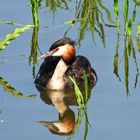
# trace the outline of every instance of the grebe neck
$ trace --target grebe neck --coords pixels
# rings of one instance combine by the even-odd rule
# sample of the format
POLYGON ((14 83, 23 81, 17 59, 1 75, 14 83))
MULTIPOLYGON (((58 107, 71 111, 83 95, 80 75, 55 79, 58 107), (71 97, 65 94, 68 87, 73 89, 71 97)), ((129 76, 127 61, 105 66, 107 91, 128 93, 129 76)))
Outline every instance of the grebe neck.
POLYGON ((63 78, 64 75, 68 67, 63 60, 64 59, 60 59, 60 60, 56 66, 56 67, 54 71, 53 75, 46 86, 47 86, 48 89, 60 90, 64 88, 64 83, 65 85, 63 78))

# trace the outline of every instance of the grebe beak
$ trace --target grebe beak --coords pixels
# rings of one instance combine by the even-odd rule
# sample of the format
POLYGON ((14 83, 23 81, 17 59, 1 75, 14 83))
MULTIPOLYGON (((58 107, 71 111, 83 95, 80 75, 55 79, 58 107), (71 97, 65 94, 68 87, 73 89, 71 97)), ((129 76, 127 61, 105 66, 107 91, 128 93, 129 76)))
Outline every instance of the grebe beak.
POLYGON ((42 55, 37 58, 37 61, 41 59, 44 59, 48 57, 53 55, 55 52, 59 50, 59 48, 56 48, 51 51, 47 52, 47 53, 42 55))

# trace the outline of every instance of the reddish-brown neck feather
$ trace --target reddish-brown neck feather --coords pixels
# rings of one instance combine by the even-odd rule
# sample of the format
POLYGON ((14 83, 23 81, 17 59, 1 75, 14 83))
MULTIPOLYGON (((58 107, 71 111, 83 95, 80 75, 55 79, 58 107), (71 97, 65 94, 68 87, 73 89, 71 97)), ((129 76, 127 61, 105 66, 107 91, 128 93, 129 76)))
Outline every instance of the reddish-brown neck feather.
POLYGON ((65 53, 62 57, 64 61, 68 64, 70 64, 74 61, 76 52, 74 47, 72 45, 68 44, 67 45, 67 52, 65 52, 65 53))

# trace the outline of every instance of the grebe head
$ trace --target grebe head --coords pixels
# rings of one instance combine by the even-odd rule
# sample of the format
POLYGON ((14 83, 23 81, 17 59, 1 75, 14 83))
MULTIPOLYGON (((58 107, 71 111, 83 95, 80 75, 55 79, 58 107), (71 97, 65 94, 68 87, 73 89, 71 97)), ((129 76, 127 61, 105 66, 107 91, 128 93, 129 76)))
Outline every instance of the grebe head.
POLYGON ((38 60, 45 58, 47 58, 49 56, 59 56, 63 59, 66 64, 70 64, 74 61, 75 57, 75 52, 76 54, 74 46, 76 43, 69 38, 63 38, 53 43, 50 48, 48 52, 45 54, 39 57, 38 60))

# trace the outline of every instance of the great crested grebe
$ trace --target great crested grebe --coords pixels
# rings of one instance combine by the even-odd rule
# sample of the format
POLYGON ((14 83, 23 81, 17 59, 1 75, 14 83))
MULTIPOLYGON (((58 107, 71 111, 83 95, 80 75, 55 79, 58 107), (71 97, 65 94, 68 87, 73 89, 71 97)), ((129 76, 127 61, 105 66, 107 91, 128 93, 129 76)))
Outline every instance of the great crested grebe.
POLYGON ((36 86, 38 90, 40 93, 40 97, 45 104, 49 105, 53 105, 53 107, 57 110, 58 114, 57 119, 52 121, 44 120, 39 121, 41 124, 49 129, 51 133, 59 135, 68 135, 73 133, 75 128, 75 115, 74 111, 71 110, 70 105, 77 105, 77 100, 74 92, 73 91, 55 90, 50 90, 42 88, 43 87, 36 86))
POLYGON ((35 80, 35 84, 42 86, 48 89, 55 90, 73 89, 73 84, 69 78, 69 76, 74 76, 76 80, 78 86, 81 87, 84 85, 83 75, 85 70, 86 76, 87 74, 88 81, 90 84, 95 85, 97 81, 97 76, 95 70, 92 68, 91 67, 90 62, 83 56, 76 56, 76 52, 75 47, 74 47, 76 43, 69 38, 63 38, 57 41, 52 44, 49 50, 46 54, 40 56, 38 59, 39 60, 44 58, 44 62, 41 65, 35 80))

